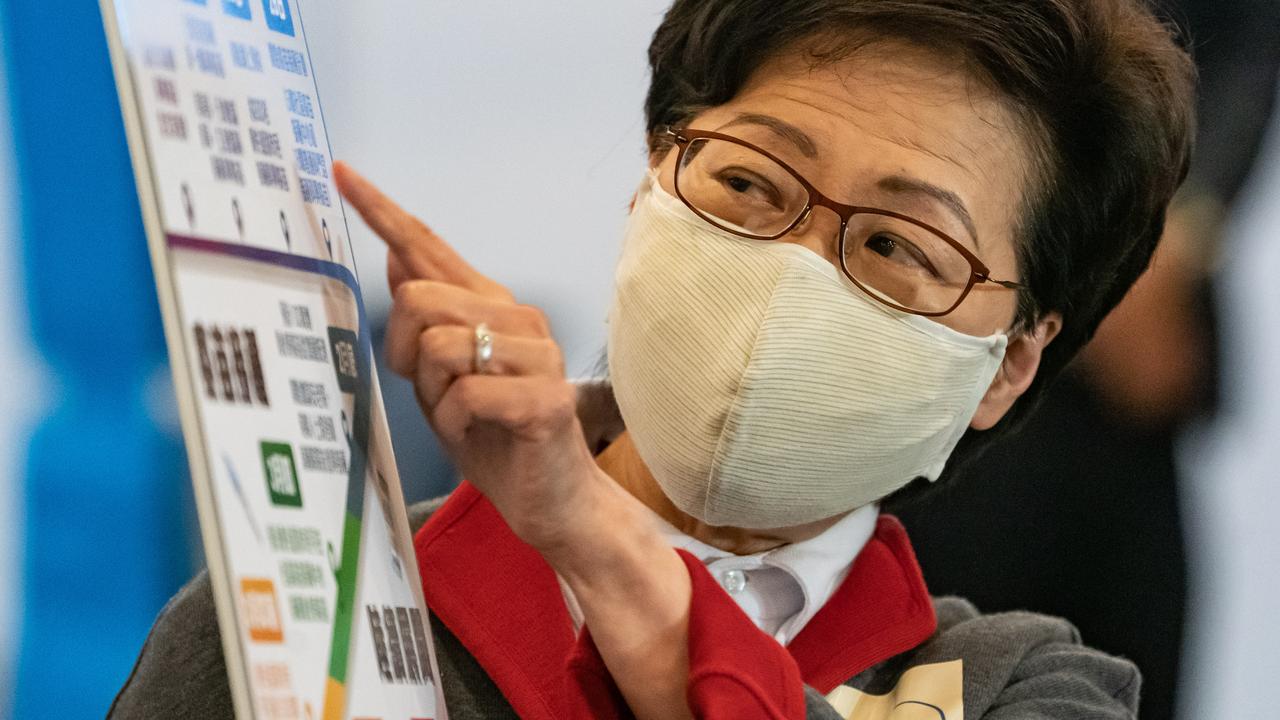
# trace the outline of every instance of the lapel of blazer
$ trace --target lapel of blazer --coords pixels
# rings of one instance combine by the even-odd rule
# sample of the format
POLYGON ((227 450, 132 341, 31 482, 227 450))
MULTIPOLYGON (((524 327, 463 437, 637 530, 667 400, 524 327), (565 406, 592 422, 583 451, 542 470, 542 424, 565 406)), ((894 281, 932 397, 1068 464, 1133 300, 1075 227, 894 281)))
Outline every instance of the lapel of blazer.
POLYGON ((933 605, 904 527, 894 516, 880 515, 875 533, 855 560, 848 575, 832 597, 789 644, 788 649, 799 665, 806 683, 825 694, 869 667, 919 646, 934 633, 937 623, 933 605))
MULTIPOLYGON (((490 502, 465 481, 415 536, 415 546, 426 599, 430 608, 478 661, 522 718, 561 718, 570 684, 565 681, 566 662, 577 640, 555 574, 539 554, 515 536, 490 502)), ((871 666, 916 647, 933 634, 937 624, 932 604, 903 526, 892 516, 881 516, 875 532, 835 594, 787 647, 807 684, 825 693, 871 666)))

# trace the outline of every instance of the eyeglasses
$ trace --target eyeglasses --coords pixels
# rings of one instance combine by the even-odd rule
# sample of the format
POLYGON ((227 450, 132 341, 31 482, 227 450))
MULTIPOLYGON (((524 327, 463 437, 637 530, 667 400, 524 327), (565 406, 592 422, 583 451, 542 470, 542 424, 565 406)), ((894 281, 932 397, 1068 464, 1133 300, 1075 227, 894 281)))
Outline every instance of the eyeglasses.
POLYGON ((904 312, 933 317, 946 315, 958 307, 978 283, 991 283, 1007 289, 1021 290, 1026 287, 1014 282, 991 279, 989 269, 966 247, 932 226, 894 211, 838 203, 819 192, 797 172, 769 152, 734 137, 715 132, 689 129, 666 131, 679 148, 674 182, 676 194, 693 212, 716 227, 749 239, 776 240, 806 221, 815 207, 825 207, 840 217, 839 250, 842 272, 859 288, 878 301, 904 312))

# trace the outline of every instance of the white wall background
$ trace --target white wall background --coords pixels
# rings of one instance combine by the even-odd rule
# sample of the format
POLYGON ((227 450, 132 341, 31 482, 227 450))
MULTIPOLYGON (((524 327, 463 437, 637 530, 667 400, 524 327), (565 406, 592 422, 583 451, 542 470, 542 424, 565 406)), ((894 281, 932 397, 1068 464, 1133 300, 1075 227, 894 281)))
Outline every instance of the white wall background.
MULTIPOLYGON (((616 255, 629 199, 645 170, 642 105, 647 82, 646 44, 670 0, 565 0, 554 3, 516 3, 493 0, 375 3, 300 0, 335 157, 349 161, 430 225, 482 271, 508 285, 522 302, 538 305, 549 314, 572 376, 587 374, 604 348, 604 327, 616 255)), ((371 314, 389 305, 384 275, 385 249, 356 218, 350 223, 361 277, 371 314)))

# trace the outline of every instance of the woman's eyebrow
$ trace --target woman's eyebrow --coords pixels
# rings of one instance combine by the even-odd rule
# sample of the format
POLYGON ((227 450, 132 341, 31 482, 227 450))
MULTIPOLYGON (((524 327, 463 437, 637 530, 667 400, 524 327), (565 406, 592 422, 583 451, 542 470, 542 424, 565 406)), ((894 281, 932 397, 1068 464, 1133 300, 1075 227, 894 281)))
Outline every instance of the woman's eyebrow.
POLYGON ((877 183, 877 187, 886 192, 897 195, 910 195, 928 198, 939 202, 959 220, 972 238, 977 247, 979 242, 975 226, 971 216, 964 203, 958 195, 951 191, 921 180, 900 175, 891 175, 881 178, 877 183))
MULTIPOLYGON (((975 225, 965 204, 956 193, 924 181, 901 175, 890 175, 876 182, 879 189, 894 195, 911 195, 931 199, 940 203, 958 219, 973 240, 976 248, 980 249, 979 240, 975 225)), ((818 155, 816 143, 808 134, 794 125, 774 116, 760 113, 739 113, 735 119, 717 129, 721 130, 743 125, 754 125, 764 127, 793 144, 805 157, 813 158, 818 155)))
POLYGON ((740 113, 734 120, 719 128, 724 129, 741 125, 755 125, 765 127, 783 139, 793 143, 806 158, 813 158, 817 156, 818 152, 816 144, 810 136, 797 127, 785 121, 770 115, 755 113, 740 113))

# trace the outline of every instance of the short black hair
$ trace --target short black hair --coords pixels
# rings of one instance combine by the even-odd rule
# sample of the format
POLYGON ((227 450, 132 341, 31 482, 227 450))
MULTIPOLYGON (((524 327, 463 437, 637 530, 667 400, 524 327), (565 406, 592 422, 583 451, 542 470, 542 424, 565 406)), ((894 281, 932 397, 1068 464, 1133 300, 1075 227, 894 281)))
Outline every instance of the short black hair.
POLYGON ((1194 65, 1171 26, 1162 23, 1144 0, 675 0, 648 48, 652 77, 645 105, 650 151, 664 149, 664 128, 681 126, 700 111, 729 102, 762 64, 784 50, 803 47, 817 63, 829 62, 883 37, 963 55, 971 73, 991 86, 1022 121, 1035 152, 1036 186, 1028 189, 1017 234, 1020 277, 1028 289, 1020 294, 1018 324, 1026 329, 1049 311, 1062 314, 1062 331, 1045 350, 1034 384, 992 430, 966 432, 945 474, 950 477, 994 440, 1018 425, 1148 265, 1163 230, 1166 208, 1187 173, 1194 129, 1194 65))

